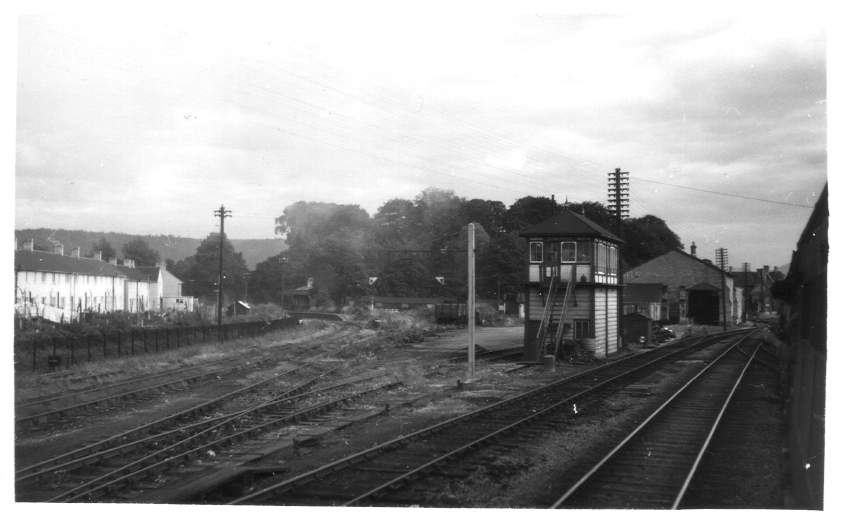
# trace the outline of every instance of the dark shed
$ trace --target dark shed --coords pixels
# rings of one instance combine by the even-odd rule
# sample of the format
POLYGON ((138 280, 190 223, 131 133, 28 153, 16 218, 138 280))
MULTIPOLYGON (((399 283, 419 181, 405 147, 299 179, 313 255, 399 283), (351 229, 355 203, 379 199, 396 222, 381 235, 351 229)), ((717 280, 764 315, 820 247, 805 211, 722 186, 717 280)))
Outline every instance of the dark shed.
POLYGON ((633 312, 623 316, 623 339, 625 344, 638 344, 641 336, 647 339, 647 343, 652 341, 652 318, 640 312, 633 312))

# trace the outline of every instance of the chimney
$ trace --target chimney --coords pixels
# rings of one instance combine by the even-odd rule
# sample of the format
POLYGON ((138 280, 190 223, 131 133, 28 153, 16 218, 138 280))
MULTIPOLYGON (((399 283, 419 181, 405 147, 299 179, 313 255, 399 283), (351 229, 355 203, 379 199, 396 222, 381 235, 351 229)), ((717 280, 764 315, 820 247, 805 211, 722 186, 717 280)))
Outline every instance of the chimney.
POLYGON ((76 258, 80 258, 80 247, 74 247, 71 251, 71 257, 76 258))
POLYGON ((34 239, 30 238, 26 240, 25 240, 23 244, 23 250, 28 251, 33 251, 34 249, 34 239))
POLYGON ((60 256, 64 256, 64 247, 62 243, 56 242, 53 247, 53 253, 60 256))
POLYGON ((311 277, 310 276, 307 280, 307 289, 309 290, 313 289, 314 281, 315 280, 311 277))
POLYGON ((125 267, 129 267, 131 269, 135 269, 136 267, 136 261, 131 258, 125 258, 124 261, 124 265, 125 267))
POLYGON ((690 247, 691 255, 695 257, 697 254, 697 248, 695 243, 693 240, 690 247))
POLYGON ((94 256, 95 259, 101 261, 102 261, 102 251, 98 250, 99 251, 95 251, 94 256))

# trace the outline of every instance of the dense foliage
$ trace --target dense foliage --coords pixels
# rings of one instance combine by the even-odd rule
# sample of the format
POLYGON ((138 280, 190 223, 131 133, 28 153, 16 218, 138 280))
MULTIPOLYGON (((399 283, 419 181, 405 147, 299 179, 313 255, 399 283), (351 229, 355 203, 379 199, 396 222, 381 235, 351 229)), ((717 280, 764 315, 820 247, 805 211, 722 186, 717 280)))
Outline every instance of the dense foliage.
POLYGON ((122 248, 124 258, 134 259, 136 266, 152 266, 157 265, 160 260, 160 256, 158 252, 150 247, 146 240, 137 238, 125 244, 122 248))
MULTIPOLYGON (((183 294, 194 296, 209 300, 217 298, 219 263, 220 233, 210 233, 197 248, 195 255, 189 257, 175 263, 167 262, 167 268, 183 281, 183 294)), ((246 291, 248 280, 250 273, 241 254, 236 252, 233 246, 227 238, 225 232, 223 246, 223 294, 227 302, 242 297, 246 291)))
POLYGON ((475 222, 477 294, 482 298, 503 299, 519 292, 527 242, 517 235, 522 229, 550 218, 567 208, 588 217, 625 240, 622 256, 626 269, 670 250, 683 247, 677 235, 670 230, 662 219, 651 215, 625 220, 618 230, 615 220, 601 203, 591 202, 559 204, 549 197, 523 197, 507 208, 501 201, 460 198, 451 191, 429 188, 413 199, 391 199, 381 206, 372 218, 360 206, 301 201, 287 207, 276 221, 276 233, 286 237, 287 250, 258 263, 250 278, 249 296, 255 302, 280 302, 282 291, 305 285, 308 278, 313 278, 317 301, 341 303, 347 298, 371 295, 462 298, 466 293, 467 223, 475 222))

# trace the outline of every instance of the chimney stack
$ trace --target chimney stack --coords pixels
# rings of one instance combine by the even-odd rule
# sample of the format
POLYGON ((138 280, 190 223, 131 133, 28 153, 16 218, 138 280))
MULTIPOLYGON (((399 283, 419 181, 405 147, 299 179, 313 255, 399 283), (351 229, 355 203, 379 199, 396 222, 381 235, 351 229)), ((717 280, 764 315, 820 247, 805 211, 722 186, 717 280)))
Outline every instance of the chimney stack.
POLYGON ((694 257, 697 255, 697 248, 695 243, 694 240, 691 244, 690 248, 691 252, 691 256, 695 256, 694 257))
POLYGON ((25 240, 23 244, 23 250, 28 251, 34 251, 34 239, 30 238, 26 240, 25 240))
POLYGON ((311 277, 310 276, 307 280, 307 289, 309 290, 313 289, 314 279, 311 277))
POLYGON ((76 258, 80 258, 80 247, 74 247, 71 251, 71 257, 76 258))
POLYGON ((135 268, 135 264, 134 259, 126 258, 124 258, 123 263, 124 266, 131 268, 135 268))
POLYGON ((64 256, 64 247, 62 243, 54 243, 53 249, 53 253, 60 256, 64 256))

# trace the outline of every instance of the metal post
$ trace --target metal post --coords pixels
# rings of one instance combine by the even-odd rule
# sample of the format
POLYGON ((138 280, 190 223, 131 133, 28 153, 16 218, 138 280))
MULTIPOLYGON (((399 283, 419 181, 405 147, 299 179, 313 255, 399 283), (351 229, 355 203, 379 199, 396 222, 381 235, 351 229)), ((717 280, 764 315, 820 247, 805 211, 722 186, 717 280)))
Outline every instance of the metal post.
POLYGON ((468 335, 468 379, 474 378, 475 373, 475 228, 474 223, 468 223, 468 280, 467 313, 468 335))
POLYGON ((723 331, 727 330, 726 294, 725 273, 727 266, 727 248, 719 248, 715 250, 715 259, 717 265, 721 271, 720 279, 722 304, 722 317, 723 331))

